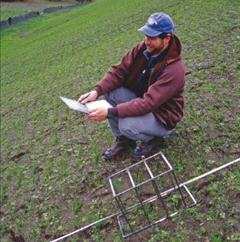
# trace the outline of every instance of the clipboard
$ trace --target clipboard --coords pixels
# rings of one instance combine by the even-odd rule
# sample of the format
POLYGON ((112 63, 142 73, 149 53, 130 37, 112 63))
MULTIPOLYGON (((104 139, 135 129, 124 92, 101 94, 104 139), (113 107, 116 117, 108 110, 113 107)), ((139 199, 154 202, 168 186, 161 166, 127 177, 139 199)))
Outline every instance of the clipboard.
POLYGON ((109 108, 112 107, 106 100, 100 100, 89 102, 85 104, 81 104, 81 103, 75 100, 60 96, 61 99, 70 109, 78 111, 85 113, 88 113, 89 110, 92 109, 103 107, 109 108))

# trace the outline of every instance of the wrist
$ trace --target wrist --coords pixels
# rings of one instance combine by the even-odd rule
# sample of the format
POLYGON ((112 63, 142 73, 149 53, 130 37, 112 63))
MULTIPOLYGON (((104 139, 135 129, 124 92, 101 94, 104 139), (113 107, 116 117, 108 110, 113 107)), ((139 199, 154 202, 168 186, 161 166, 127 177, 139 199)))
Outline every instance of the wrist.
POLYGON ((96 90, 92 90, 90 93, 92 94, 93 100, 97 99, 98 98, 98 94, 96 90))
POLYGON ((107 117, 109 119, 113 118, 113 116, 111 112, 110 108, 108 108, 107 117))

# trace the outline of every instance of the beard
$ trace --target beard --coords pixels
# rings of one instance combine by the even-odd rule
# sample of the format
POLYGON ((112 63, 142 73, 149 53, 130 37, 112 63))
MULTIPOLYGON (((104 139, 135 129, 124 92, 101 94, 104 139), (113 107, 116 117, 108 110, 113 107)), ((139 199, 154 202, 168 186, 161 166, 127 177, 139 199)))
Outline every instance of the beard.
POLYGON ((146 44, 147 50, 147 51, 153 55, 160 53, 167 47, 165 46, 163 41, 161 41, 161 43, 157 46, 151 44, 147 45, 146 44))

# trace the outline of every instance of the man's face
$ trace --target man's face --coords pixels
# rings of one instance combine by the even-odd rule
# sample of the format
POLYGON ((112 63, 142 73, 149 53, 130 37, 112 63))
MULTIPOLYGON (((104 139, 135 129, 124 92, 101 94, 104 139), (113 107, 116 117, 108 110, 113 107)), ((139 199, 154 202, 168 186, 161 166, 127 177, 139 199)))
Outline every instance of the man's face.
POLYGON ((148 52, 155 55, 156 54, 157 54, 163 51, 168 45, 169 40, 168 42, 165 37, 165 39, 162 39, 158 37, 152 37, 145 35, 145 42, 147 49, 148 52))

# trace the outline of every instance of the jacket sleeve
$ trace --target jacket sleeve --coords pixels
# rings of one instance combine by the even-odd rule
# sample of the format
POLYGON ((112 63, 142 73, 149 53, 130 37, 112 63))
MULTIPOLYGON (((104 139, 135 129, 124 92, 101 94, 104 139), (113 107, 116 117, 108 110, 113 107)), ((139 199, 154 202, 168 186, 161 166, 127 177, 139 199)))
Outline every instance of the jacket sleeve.
POLYGON ((169 101, 174 102, 174 97, 179 95, 177 94, 182 92, 185 83, 184 74, 184 69, 182 65, 179 66, 179 63, 173 63, 165 68, 162 74, 153 85, 149 86, 148 90, 142 98, 137 98, 132 100, 128 102, 122 103, 115 107, 113 111, 120 117, 138 116, 153 112, 165 103, 169 101))
POLYGON ((97 91, 98 95, 99 96, 100 96, 109 92, 123 85, 124 82, 126 77, 129 72, 129 70, 133 61, 136 56, 139 49, 143 44, 143 42, 138 43, 133 49, 126 53, 119 63, 112 66, 108 72, 106 72, 102 79, 98 82, 96 84, 93 89, 97 91))

